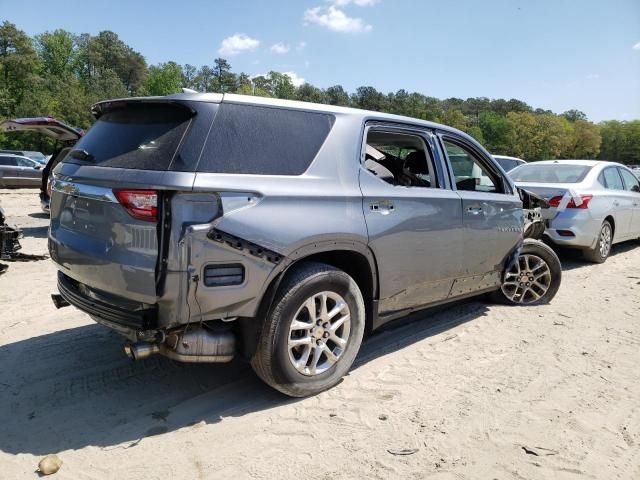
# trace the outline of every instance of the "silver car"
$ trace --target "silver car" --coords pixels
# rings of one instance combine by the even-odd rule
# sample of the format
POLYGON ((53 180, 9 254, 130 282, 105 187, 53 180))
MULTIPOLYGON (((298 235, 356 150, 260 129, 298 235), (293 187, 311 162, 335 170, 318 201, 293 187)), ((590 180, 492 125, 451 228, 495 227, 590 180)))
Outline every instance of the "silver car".
POLYGON ((0 188, 32 187, 36 187, 40 186, 42 179, 42 173, 43 165, 36 161, 28 157, 11 154, 0 153, 0 188))
POLYGON ((520 166, 509 173, 519 187, 538 194, 547 199, 551 207, 543 212, 547 221, 546 236, 556 245, 583 249, 585 257, 589 260, 598 263, 604 262, 609 255, 613 244, 639 238, 640 234, 640 184, 630 169, 621 164, 603 161, 583 160, 555 160, 530 163, 520 166))
POLYGON ((93 106, 97 122, 54 170, 48 250, 58 269, 58 305, 71 304, 130 339, 125 352, 136 360, 158 353, 183 362, 228 362, 238 353, 248 358, 257 374, 270 385, 291 396, 305 396, 334 386, 353 364, 364 334, 420 308, 484 293, 511 304, 536 304, 549 302, 560 285, 561 268, 555 253, 543 243, 523 238, 523 200, 529 197, 519 192, 487 151, 468 135, 449 127, 405 117, 323 105, 230 95, 186 93, 173 96, 106 101, 93 106))

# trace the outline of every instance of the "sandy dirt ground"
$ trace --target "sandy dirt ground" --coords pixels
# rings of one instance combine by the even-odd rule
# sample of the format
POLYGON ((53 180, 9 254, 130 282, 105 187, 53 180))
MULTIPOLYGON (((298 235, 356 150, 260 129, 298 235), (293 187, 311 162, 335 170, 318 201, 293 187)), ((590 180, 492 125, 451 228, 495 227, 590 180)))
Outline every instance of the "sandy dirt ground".
MULTIPOLYGON (((616 248, 605 265, 587 265, 574 255, 563 254, 564 276, 561 289, 551 305, 530 308, 494 306, 476 300, 412 316, 369 338, 349 375, 335 389, 305 400, 290 400, 264 386, 241 360, 227 365, 182 365, 158 357, 136 364, 123 357, 121 338, 72 308, 56 310, 48 297, 55 288, 55 269, 49 260, 12 264, 0 280, 0 479, 36 478, 36 464, 45 454, 58 453, 64 463, 56 479, 164 479, 168 478, 305 479, 405 478, 410 479, 640 479, 640 249, 629 243, 616 248)), ((35 190, 1 191, 0 199, 12 223, 24 228, 23 253, 46 254, 47 217, 40 213, 35 190)))

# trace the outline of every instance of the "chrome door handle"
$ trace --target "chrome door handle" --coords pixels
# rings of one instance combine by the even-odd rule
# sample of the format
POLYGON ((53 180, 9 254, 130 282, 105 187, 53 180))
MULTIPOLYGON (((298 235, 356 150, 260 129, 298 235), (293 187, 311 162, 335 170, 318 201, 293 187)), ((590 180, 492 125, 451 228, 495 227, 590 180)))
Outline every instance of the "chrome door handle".
POLYGON ((468 207, 467 210, 467 212, 473 215, 478 215, 482 213, 483 211, 482 207, 468 207))

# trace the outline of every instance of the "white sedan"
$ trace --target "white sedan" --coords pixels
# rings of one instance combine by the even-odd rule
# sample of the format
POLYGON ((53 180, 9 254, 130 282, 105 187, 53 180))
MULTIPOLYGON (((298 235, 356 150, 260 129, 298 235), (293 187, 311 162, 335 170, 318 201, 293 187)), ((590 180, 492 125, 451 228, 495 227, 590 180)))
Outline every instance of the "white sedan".
POLYGON ((542 196, 549 202, 551 208, 542 211, 546 222, 545 236, 556 245, 583 249, 585 257, 589 260, 598 263, 603 263, 609 255, 613 244, 629 240, 640 238, 640 183, 631 170, 621 164, 603 161, 583 160, 555 160, 529 163, 518 167, 508 173, 517 186, 542 196))

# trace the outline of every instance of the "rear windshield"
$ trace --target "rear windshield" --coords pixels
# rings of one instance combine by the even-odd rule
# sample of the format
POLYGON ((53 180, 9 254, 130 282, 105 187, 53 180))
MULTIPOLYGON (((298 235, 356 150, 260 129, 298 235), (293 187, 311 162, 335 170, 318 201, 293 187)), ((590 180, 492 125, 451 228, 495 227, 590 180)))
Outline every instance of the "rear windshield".
POLYGON ((305 172, 319 151, 333 125, 334 117, 327 114, 268 107, 228 104, 223 103, 220 107, 197 169, 200 172, 242 174, 283 175, 299 175, 305 172))
POLYGON ((523 163, 522 161, 514 159, 499 158, 493 157, 506 173, 507 172, 512 170, 523 163))
POLYGON ((65 163, 78 163, 96 165, 103 167, 112 167, 149 170, 168 170, 193 115, 189 109, 173 105, 148 103, 142 104, 129 103, 123 108, 117 108, 103 114, 89 131, 75 146, 73 150, 85 150, 89 155, 87 160, 74 158, 73 153, 65 158, 65 163))
POLYGON ((519 182, 546 183, 578 183, 583 180, 592 167, 585 165, 551 164, 536 165, 534 164, 528 164, 518 167, 510 172, 510 176, 514 181, 519 182))

